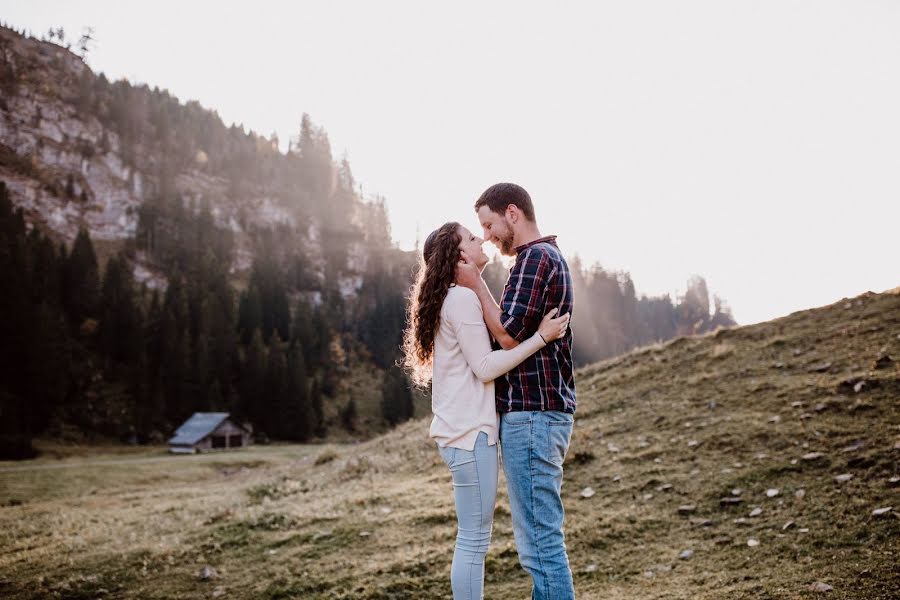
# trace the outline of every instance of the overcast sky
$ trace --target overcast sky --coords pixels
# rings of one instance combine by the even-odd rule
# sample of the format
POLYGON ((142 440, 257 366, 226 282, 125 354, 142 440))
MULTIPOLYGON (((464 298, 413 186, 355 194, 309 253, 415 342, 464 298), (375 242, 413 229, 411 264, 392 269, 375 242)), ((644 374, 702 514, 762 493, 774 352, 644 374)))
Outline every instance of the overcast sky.
POLYGON ((263 134, 277 133, 283 142, 297 132, 303 111, 328 130, 336 157, 346 151, 365 193, 386 196, 395 239, 404 249, 448 219, 477 227, 471 205, 484 188, 498 181, 515 181, 530 190, 543 234, 557 233, 563 251, 612 270, 629 270, 640 293, 681 293, 690 274, 703 274, 712 290, 728 300, 739 323, 755 323, 871 290, 880 291, 900 285, 900 1, 655 1, 651 2, 354 2, 92 1, 0 0, 0 19, 37 33, 62 25, 72 40, 89 24, 98 40, 88 59, 95 71, 167 88, 183 101, 193 99, 263 134))

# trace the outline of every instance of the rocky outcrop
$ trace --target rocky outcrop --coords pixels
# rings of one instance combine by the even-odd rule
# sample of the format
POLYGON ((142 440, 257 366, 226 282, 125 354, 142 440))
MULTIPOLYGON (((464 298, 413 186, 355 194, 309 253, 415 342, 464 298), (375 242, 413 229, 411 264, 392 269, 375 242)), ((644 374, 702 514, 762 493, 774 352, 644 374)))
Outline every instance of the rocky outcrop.
POLYGON ((137 224, 137 208, 144 199, 145 175, 126 166, 117 151, 118 139, 114 133, 108 132, 95 120, 79 120, 71 107, 57 100, 26 88, 7 100, 7 110, 0 115, 0 143, 32 168, 24 169, 8 164, 0 165, 0 177, 7 182, 14 203, 24 208, 31 224, 39 223, 65 240, 72 241, 81 225, 87 227, 94 239, 109 240, 124 239, 134 236, 137 224), (109 152, 95 152, 104 133, 108 136, 110 148, 109 152))
MULTIPOLYGON (((95 117, 80 111, 73 99, 83 78, 94 77, 80 57, 52 43, 26 38, 9 29, 0 27, 0 55, 8 72, 15 73, 14 81, 5 86, 0 104, 0 179, 7 183, 13 202, 24 209, 29 226, 37 226, 56 238, 72 243, 80 226, 86 226, 94 240, 123 241, 136 236, 140 205, 157 193, 160 184, 154 170, 161 161, 150 152, 131 148, 137 159, 127 161, 120 137, 95 117)), ((206 153, 198 150, 194 169, 184 169, 173 177, 175 192, 189 207, 208 203, 217 226, 233 231, 235 243, 231 271, 235 274, 252 266, 253 252, 247 230, 281 226, 305 241, 309 261, 320 270, 325 267, 317 241, 321 236, 317 223, 298 223, 295 214, 284 206, 273 189, 243 188, 239 198, 234 198, 228 179, 205 171, 206 153)), ((347 272, 340 275, 342 292, 347 296, 358 290, 366 254, 359 248, 350 247, 347 272)), ((154 287, 164 286, 165 279, 142 254, 137 252, 133 267, 136 279, 154 287)))

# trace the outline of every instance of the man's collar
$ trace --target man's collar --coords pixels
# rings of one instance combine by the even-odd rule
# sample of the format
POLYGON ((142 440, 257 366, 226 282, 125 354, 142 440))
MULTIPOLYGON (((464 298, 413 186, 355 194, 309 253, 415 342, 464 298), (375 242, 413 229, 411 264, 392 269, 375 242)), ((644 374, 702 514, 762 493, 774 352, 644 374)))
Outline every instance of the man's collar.
POLYGON ((534 240, 528 243, 515 247, 514 249, 517 254, 530 247, 536 244, 541 243, 550 243, 556 246, 556 235, 549 235, 534 240))

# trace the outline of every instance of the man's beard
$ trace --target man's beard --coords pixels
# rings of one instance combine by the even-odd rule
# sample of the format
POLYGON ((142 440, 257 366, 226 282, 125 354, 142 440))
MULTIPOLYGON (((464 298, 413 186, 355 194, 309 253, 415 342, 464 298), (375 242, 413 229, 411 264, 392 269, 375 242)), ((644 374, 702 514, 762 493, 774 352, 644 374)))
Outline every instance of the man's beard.
POLYGON ((500 238, 499 237, 500 247, 500 254, 507 256, 513 256, 516 254, 514 250, 514 234, 509 230, 506 235, 500 238))

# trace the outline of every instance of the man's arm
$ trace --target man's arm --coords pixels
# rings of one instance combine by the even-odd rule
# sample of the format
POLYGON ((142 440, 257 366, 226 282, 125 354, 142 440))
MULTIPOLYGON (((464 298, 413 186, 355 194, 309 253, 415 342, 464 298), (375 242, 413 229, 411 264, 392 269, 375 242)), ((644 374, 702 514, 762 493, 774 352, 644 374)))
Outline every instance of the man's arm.
POLYGON ((469 263, 468 257, 464 256, 457 270, 457 284, 474 289, 482 306, 485 322, 490 332, 504 349, 510 349, 526 339, 536 331, 543 315, 545 287, 556 271, 549 260, 545 252, 532 247, 519 258, 510 273, 510 277, 499 306, 494 300, 477 267, 469 263))
POLYGON ((484 321, 493 338, 506 350, 512 349, 519 345, 519 341, 510 336, 501 323, 501 309, 495 300, 476 266, 470 262, 467 256, 463 255, 463 261, 457 266, 457 284, 473 290, 476 294, 482 307, 484 321))
POLYGON ((501 309, 493 297, 486 283, 480 276, 479 283, 474 290, 482 306, 483 314, 485 322, 491 334, 504 350, 508 350, 517 347, 520 342, 515 339, 506 331, 501 322, 501 309))
POLYGON ((500 302, 500 323, 506 334, 514 340, 522 342, 537 330, 545 309, 547 285, 555 271, 545 251, 538 247, 532 247, 519 255, 511 271, 500 302))

